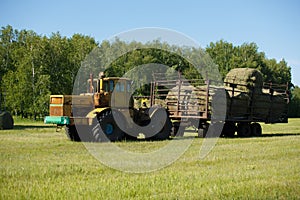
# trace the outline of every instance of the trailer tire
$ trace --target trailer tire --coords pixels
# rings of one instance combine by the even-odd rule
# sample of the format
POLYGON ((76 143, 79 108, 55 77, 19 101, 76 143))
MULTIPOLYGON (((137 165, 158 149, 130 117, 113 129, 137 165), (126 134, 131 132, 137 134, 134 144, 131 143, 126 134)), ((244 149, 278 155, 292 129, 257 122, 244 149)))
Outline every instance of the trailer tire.
POLYGON ((252 136, 258 137, 262 135, 262 129, 260 124, 255 122, 256 123, 252 123, 251 126, 251 132, 252 136))
POLYGON ((222 132, 222 136, 226 137, 230 137, 230 138, 234 137, 235 133, 237 129, 237 128, 234 122, 225 122, 222 132))
POLYGON ((201 138, 205 138, 209 128, 209 124, 207 123, 203 123, 203 125, 202 123, 198 129, 198 137, 201 138))
POLYGON ((203 129, 204 128, 199 128, 198 131, 198 137, 201 138, 205 138, 207 133, 207 130, 203 129))
POLYGON ((249 123, 239 123, 237 129, 237 133, 239 137, 250 137, 251 135, 251 128, 249 123))

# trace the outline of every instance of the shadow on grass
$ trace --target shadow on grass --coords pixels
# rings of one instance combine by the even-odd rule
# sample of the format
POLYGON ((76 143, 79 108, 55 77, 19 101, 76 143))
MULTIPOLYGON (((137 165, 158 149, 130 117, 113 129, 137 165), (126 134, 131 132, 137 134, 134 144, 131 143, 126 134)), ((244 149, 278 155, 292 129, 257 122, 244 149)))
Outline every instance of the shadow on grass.
POLYGON ((17 130, 32 129, 43 129, 52 128, 56 128, 55 126, 49 125, 14 125, 14 128, 13 129, 17 130))
POLYGON ((221 138, 230 138, 228 139, 232 138, 230 139, 239 138, 255 138, 270 137, 278 137, 293 136, 300 136, 300 133, 265 133, 267 134, 263 134, 260 136, 253 136, 245 137, 241 137, 237 135, 232 136, 234 137, 229 137, 221 136, 221 138))
MULTIPOLYGON (((277 133, 271 134, 272 133, 268 134, 263 134, 260 136, 241 137, 240 137, 237 135, 232 136, 234 137, 226 137, 222 136, 218 137, 206 137, 206 139, 209 138, 209 139, 216 138, 226 138, 230 139, 247 138, 255 138, 272 137, 277 137, 294 136, 300 136, 300 133, 277 133)), ((192 136, 188 135, 190 136, 177 137, 173 137, 166 139, 166 141, 177 140, 182 140, 199 139, 205 139, 205 138, 194 136, 192 136)), ((122 141, 123 142, 152 142, 163 141, 165 140, 160 140, 142 139, 127 139, 122 141)))
POLYGON ((297 136, 298 135, 299 137, 300 133, 276 133, 274 134, 263 134, 260 136, 258 137, 276 137, 291 136, 297 136))

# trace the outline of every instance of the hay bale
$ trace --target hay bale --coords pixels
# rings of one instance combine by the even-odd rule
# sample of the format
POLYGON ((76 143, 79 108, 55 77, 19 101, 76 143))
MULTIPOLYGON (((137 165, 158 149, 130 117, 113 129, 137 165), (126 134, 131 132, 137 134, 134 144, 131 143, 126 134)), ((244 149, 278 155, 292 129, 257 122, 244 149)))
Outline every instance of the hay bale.
POLYGON ((1 112, 0 115, 0 130, 7 129, 13 129, 14 123, 12 116, 8 112, 4 111, 5 112, 1 112))
POLYGON ((258 88, 254 90, 258 93, 261 93, 261 89, 263 85, 263 77, 260 71, 256 69, 248 68, 236 68, 229 71, 224 80, 225 84, 225 86, 229 86, 232 84, 236 84, 237 86, 236 88, 243 91, 244 92, 250 92, 254 89, 252 88, 258 88))
MULTIPOLYGON (((228 101, 229 97, 227 92, 225 91, 223 87, 218 87, 214 86, 209 88, 208 105, 208 111, 209 115, 214 115, 214 117, 224 117, 226 110, 227 112, 228 106, 228 101)), ((197 86, 192 92, 190 101, 189 106, 189 114, 192 115, 198 115, 199 112, 202 113, 206 111, 206 104, 207 87, 208 86, 205 85, 201 86, 197 86)))
MULTIPOLYGON (((195 107, 196 108, 190 109, 195 111, 198 110, 203 111, 205 110, 206 98, 207 90, 207 86, 205 85, 203 86, 199 86, 194 89, 191 94, 191 99, 190 104, 192 105, 190 106, 195 105, 195 107)), ((213 101, 212 100, 212 98, 210 95, 209 97, 209 102, 213 101)))
MULTIPOLYGON (((191 96, 188 107, 189 107, 189 115, 197 115, 204 112, 206 108, 206 102, 207 86, 205 85, 201 86, 199 86, 195 87, 191 93, 191 96)), ((209 104, 208 106, 210 111, 212 96, 209 96, 208 98, 209 104)))
POLYGON ((177 103, 179 102, 179 110, 188 110, 188 104, 190 101, 191 96, 192 92, 195 88, 195 87, 188 85, 190 86, 181 85, 180 89, 180 91, 178 86, 177 86, 171 89, 168 93, 166 99, 166 105, 170 112, 174 112, 177 111, 177 103), (180 92, 179 100, 178 99, 178 95, 180 92))

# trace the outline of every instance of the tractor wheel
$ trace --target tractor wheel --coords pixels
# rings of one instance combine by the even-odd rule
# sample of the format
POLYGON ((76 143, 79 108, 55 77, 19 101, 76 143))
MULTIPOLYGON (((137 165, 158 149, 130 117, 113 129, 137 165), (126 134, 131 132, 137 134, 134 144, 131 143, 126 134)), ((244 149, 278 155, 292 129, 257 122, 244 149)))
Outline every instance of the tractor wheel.
POLYGON ((256 123, 252 123, 251 126, 251 132, 252 136, 253 136, 257 137, 262 135, 262 129, 260 124, 255 122, 256 123))
POLYGON ((79 141, 77 142, 81 141, 81 140, 76 129, 75 125, 67 125, 65 128, 65 132, 68 138, 72 141, 79 141))
POLYGON ((93 141, 93 137, 91 137, 91 127, 88 125, 76 125, 77 134, 82 142, 89 142, 93 141))
POLYGON ((199 128, 198 131, 198 137, 201 138, 205 138, 207 133, 207 130, 202 128, 199 128))
POLYGON ((94 124, 94 126, 92 130, 93 140, 96 142, 101 142, 118 141, 122 140, 124 137, 124 132, 119 128, 114 119, 113 115, 117 114, 115 115, 122 114, 117 111, 109 109, 106 110, 98 114, 97 119, 94 124))
POLYGON ((237 128, 237 132, 238 136, 243 137, 250 137, 251 135, 251 128, 249 123, 239 123, 237 128))
POLYGON ((169 138, 171 134, 172 125, 171 121, 169 117, 167 117, 166 121, 163 128, 162 129, 162 130, 152 137, 149 139, 154 140, 164 140, 169 139, 169 138))
POLYGON ((126 133, 125 135, 125 139, 129 141, 136 141, 137 139, 137 137, 131 135, 126 133))
POLYGON ((227 137, 234 137, 235 133, 237 129, 237 128, 234 122, 225 122, 222 132, 222 136, 227 137))

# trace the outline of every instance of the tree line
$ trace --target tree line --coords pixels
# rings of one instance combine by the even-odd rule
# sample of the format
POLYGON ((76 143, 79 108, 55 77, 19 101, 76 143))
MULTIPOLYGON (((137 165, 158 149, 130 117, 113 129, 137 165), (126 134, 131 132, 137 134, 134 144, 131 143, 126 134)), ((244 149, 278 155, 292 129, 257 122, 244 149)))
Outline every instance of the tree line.
POLYGON ((98 45, 93 38, 79 34, 75 34, 70 38, 63 37, 58 33, 54 33, 49 37, 41 36, 30 30, 16 30, 9 26, 1 28, 0 43, 0 78, 1 110, 5 109, 16 115, 20 115, 23 117, 31 117, 35 118, 47 114, 48 110, 49 94, 69 94, 72 90, 72 82, 80 66, 80 63, 91 50, 98 45))
MULTIPOLYGON (((263 74, 264 81, 280 84, 284 84, 288 83, 293 95, 291 104, 294 108, 289 109, 294 111, 299 108, 300 96, 298 87, 293 87, 291 80, 291 68, 284 59, 278 61, 274 59, 268 59, 263 52, 258 52, 258 46, 254 43, 245 43, 239 46, 235 46, 227 41, 221 40, 214 43, 210 43, 205 49, 200 49, 172 46, 164 42, 157 40, 144 44, 137 42, 125 42, 120 40, 96 42, 93 37, 80 34, 75 34, 69 38, 62 36, 59 32, 53 33, 49 36, 42 36, 30 30, 17 30, 9 25, 1 28, 0 37, 0 110, 7 110, 16 115, 20 115, 23 117, 42 117, 48 114, 49 98, 50 94, 71 94, 73 85, 78 71, 82 65, 87 65, 90 63, 85 63, 86 58, 96 47, 101 63, 98 65, 111 65, 106 67, 106 74, 109 76, 121 76, 127 71, 131 69, 135 66, 151 63, 163 64, 173 69, 182 71, 187 78, 198 78, 199 75, 191 63, 179 55, 187 55, 190 57, 201 54, 208 54, 217 66, 223 79, 231 68, 243 67, 258 68, 263 74), (172 52, 154 48, 158 46, 167 46, 172 52), (115 57, 112 55, 120 55, 118 58, 112 61, 108 59, 115 57), (132 51, 126 51, 129 49, 135 49, 132 51), (146 44, 147 48, 143 48, 146 44)), ((300 108, 294 115, 292 116, 300 116, 300 108)), ((141 79, 147 77, 141 73, 141 76, 135 78, 141 79)), ((141 88, 140 92, 148 88, 141 88)))

